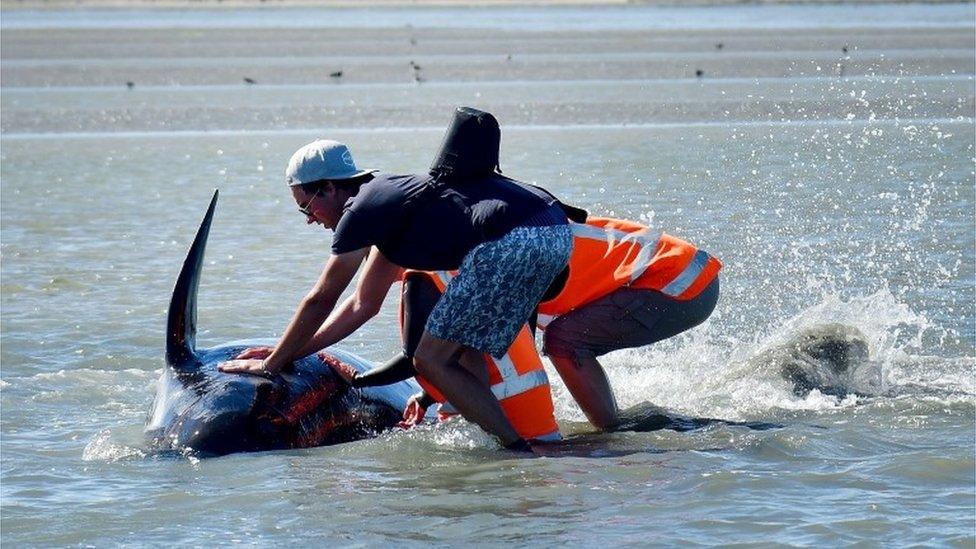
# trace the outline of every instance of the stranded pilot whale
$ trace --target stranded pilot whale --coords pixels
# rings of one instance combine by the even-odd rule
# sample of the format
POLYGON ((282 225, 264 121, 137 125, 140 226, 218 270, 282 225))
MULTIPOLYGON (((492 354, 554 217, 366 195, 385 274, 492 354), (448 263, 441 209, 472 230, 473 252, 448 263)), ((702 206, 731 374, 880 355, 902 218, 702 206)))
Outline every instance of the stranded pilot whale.
MULTIPOLYGON (((333 444, 365 438, 396 425, 410 396, 420 390, 414 381, 406 381, 382 387, 354 389, 338 377, 318 355, 311 355, 295 362, 290 369, 270 378, 219 372, 217 364, 230 359, 248 347, 275 343, 267 340, 239 341, 207 349, 196 349, 197 294, 206 244, 218 196, 216 190, 180 272, 171 300, 168 315, 166 345, 166 364, 157 384, 157 390, 145 432, 154 450, 188 452, 200 456, 218 456, 230 453, 308 447, 333 444)), ((374 366, 354 354, 331 348, 324 352, 362 372, 374 366)))

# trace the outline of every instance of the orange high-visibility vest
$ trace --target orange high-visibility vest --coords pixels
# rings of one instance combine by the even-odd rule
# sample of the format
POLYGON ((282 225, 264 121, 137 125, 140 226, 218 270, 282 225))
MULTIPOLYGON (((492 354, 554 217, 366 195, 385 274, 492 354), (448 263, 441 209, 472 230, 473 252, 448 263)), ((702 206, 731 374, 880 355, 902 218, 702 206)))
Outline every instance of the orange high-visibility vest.
MULTIPOLYGON (((486 353, 482 354, 488 366, 490 388, 510 423, 522 438, 528 440, 560 440, 561 436, 554 414, 554 407, 548 378, 535 346, 534 340, 527 326, 523 326, 506 354, 498 359, 486 353)), ((442 420, 458 413, 437 389, 418 374, 415 379, 429 395, 441 404, 440 415, 442 420)), ((424 273, 430 276, 439 290, 443 292, 453 275, 445 271, 424 273)), ((403 302, 401 298, 401 331, 403 318, 402 312, 403 302)))
POLYGON ((653 289, 679 300, 689 300, 695 297, 712 282, 722 266, 719 260, 685 241, 665 233, 653 232, 648 228, 635 222, 608 218, 590 217, 585 224, 570 223, 573 236, 573 248, 568 265, 569 275, 564 286, 557 296, 539 305, 538 325, 543 328, 556 317, 603 297, 624 286, 639 289, 653 289))

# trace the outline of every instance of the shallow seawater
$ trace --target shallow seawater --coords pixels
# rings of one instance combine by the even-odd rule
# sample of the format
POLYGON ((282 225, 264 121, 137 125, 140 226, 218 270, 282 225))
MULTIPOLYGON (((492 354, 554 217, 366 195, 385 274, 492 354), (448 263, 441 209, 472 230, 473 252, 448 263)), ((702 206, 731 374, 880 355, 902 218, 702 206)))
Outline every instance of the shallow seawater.
MULTIPOLYGON (((327 258, 330 233, 303 223, 280 178, 287 156, 322 130, 141 132, 6 132, 0 140, 2 298, 0 497, 4 542, 17 545, 208 544, 392 543, 693 544, 778 542, 796 545, 844 543, 974 545, 976 337, 974 124, 972 116, 919 116, 907 109, 882 117, 729 120, 721 108, 694 121, 631 124, 619 114, 589 125, 503 123, 502 166, 506 174, 540 184, 591 212, 630 218, 690 240, 724 260, 721 302, 706 325, 657 346, 609 354, 604 363, 624 408, 650 403, 680 415, 777 424, 772 430, 719 424, 692 431, 593 433, 552 370, 557 416, 571 440, 538 459, 513 459, 476 427, 456 421, 337 446, 206 459, 162 457, 147 453, 142 433, 163 359, 165 311, 176 274, 214 188, 221 191, 200 288, 199 345, 278 335, 327 258), (812 326, 832 321, 862 330, 885 386, 884 397, 795 395, 774 366, 755 360, 765 351, 812 326)), ((438 145, 446 116, 417 126, 335 130, 328 136, 348 142, 361 165, 396 171, 424 171, 438 145)), ((379 316, 342 346, 377 362, 397 352, 396 302, 391 295, 379 316)), ((582 102, 618 101, 606 84, 577 82, 570 93, 582 102)), ((485 90, 485 101, 532 102, 533 86, 524 83, 517 92, 485 90)), ((891 80, 876 91, 883 99, 919 93, 918 82, 891 80)), ((964 75, 946 76, 946 88, 972 104, 964 75)), ((193 101, 225 110, 220 90, 204 90, 193 101)), ((37 108, 55 116, 62 105, 37 94, 37 108)), ((151 102, 131 107, 135 113, 154 108, 151 102)), ((756 80, 759 89, 783 84, 756 80)))

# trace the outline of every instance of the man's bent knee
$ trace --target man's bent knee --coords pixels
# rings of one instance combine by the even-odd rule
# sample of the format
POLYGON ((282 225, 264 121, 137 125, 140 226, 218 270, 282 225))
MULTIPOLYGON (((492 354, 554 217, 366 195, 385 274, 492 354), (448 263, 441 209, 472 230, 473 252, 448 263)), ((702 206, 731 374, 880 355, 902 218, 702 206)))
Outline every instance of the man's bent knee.
POLYGON ((542 349, 544 354, 549 357, 570 358, 574 356, 573 352, 572 339, 562 328, 562 319, 557 319, 547 327, 543 333, 542 344, 542 349))

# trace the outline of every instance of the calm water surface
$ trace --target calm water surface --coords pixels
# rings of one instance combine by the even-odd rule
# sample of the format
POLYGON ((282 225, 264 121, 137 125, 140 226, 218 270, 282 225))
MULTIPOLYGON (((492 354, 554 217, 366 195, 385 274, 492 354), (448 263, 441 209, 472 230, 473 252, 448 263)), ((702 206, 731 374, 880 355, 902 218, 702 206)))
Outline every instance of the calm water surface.
MULTIPOLYGON (((722 302, 710 321, 690 333, 652 347, 611 354, 605 361, 620 403, 627 407, 649 402, 680 414, 779 423, 783 428, 763 431, 724 426, 689 432, 593 434, 553 372, 557 416, 572 438, 572 451, 557 457, 513 460, 477 429, 460 421, 333 447, 194 460, 147 455, 141 433, 161 367, 165 311, 176 274, 213 188, 222 190, 200 290, 200 346, 278 334, 328 256, 330 233, 304 224, 280 178, 289 154, 320 131, 137 132, 7 131, 0 140, 2 297, 0 497, 4 541, 13 545, 202 544, 405 543, 690 544, 777 542, 799 545, 850 543, 974 546, 976 396, 974 131, 973 116, 919 116, 907 108, 896 115, 732 121, 718 108, 694 121, 667 123, 610 118, 596 125, 503 123, 502 165, 507 174, 539 183, 593 212, 632 218, 693 241, 724 260, 722 302), (821 322, 839 322, 864 331, 888 389, 885 397, 795 396, 774 368, 752 359, 802 330, 821 322)), ((441 137, 445 116, 415 126, 333 130, 328 136, 349 143, 361 165, 395 171, 424 171, 441 137)), ((971 75, 931 75, 929 82, 895 81, 868 86, 865 102, 951 90, 964 106, 972 103, 971 75)), ((343 346, 377 362, 398 351, 395 304, 391 297, 378 317, 343 346)), ((485 101, 561 101, 550 87, 525 85, 518 91, 484 89, 485 101)), ((623 101, 612 85, 581 83, 565 92, 593 107, 623 101)), ((219 88, 193 98, 203 107, 231 109, 264 100, 239 89, 228 107, 219 88)), ((53 100, 38 93, 36 108, 56 114, 66 101, 100 103, 81 89, 75 99, 53 100)), ((809 97, 830 106, 845 100, 825 92, 809 97)), ((130 107, 135 111, 155 108, 152 101, 130 107)), ((785 84, 755 81, 760 90, 785 84)), ((909 19, 917 5, 895 14, 909 19)), ((323 127, 312 118, 297 125, 323 127)))

